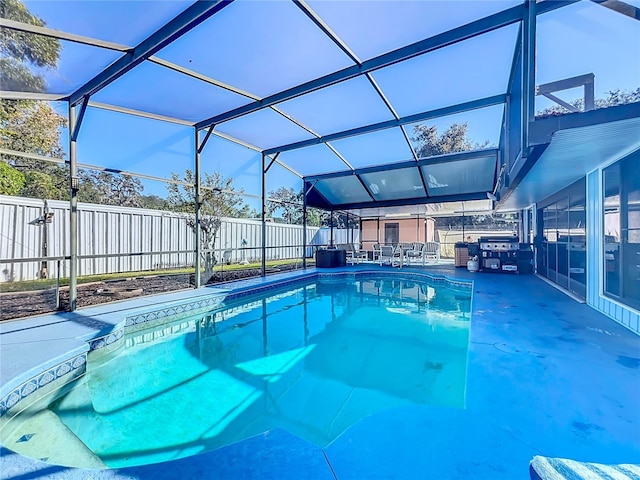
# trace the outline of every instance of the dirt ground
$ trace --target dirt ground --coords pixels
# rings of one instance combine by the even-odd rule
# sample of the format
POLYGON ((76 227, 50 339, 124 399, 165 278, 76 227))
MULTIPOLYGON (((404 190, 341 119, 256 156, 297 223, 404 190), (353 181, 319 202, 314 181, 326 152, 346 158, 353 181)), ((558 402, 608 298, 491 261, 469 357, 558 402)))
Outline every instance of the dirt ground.
MULTIPOLYGON (((180 275, 163 275, 143 277, 137 277, 114 281, 98 282, 78 286, 77 303, 78 308, 101 304, 128 298, 192 288, 194 284, 193 275, 184 274, 180 275)), ((26 317, 56 311, 56 297, 55 288, 46 290, 0 294, 0 321, 26 317)), ((236 280, 260 275, 260 269, 244 269, 218 272, 209 280, 208 284, 212 284, 236 280)), ((68 310, 69 300, 69 293, 67 287, 60 290, 60 311, 68 310)), ((289 270, 288 266, 281 266, 278 271, 289 270)))

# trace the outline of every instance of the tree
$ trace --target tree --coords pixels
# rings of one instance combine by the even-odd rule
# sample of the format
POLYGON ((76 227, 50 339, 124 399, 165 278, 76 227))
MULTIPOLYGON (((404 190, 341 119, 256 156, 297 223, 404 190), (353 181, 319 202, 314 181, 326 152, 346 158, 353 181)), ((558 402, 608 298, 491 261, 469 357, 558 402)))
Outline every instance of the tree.
MULTIPOLYGON (((60 128, 66 126, 66 119, 54 111, 48 103, 39 101, 1 99, 0 104, 0 148, 59 158, 64 154, 60 143, 60 128)), ((4 28, 0 37, 0 83, 2 90, 39 92, 47 90, 42 73, 48 68, 55 68, 59 59, 60 43, 57 39, 4 28)), ((23 174, 25 181, 22 189, 18 194, 28 196, 47 194, 50 198, 63 199, 68 198, 68 174, 65 168, 53 163, 15 156, 3 155, 3 161, 23 174), (45 182, 42 186, 33 182, 45 182)), ((16 0, 0 0, 0 17, 38 26, 46 26, 43 21, 30 13, 22 3, 16 0)))
MULTIPOLYGON (((213 269, 218 260, 214 251, 217 235, 220 228, 222 217, 246 217, 249 212, 249 208, 244 202, 240 194, 245 193, 242 189, 235 191, 232 178, 224 178, 218 171, 212 174, 206 173, 201 181, 201 197, 200 220, 201 251, 204 262, 204 270, 202 277, 205 284, 213 274, 213 269)), ((176 173, 171 173, 172 181, 181 183, 172 183, 167 185, 168 193, 168 201, 174 211, 189 213, 194 213, 195 197, 195 177, 192 171, 187 169, 182 177, 176 173)), ((192 230, 196 229, 195 217, 190 215, 187 219, 187 223, 192 230)))
POLYGON ((268 217, 275 217, 278 213, 284 222, 290 224, 302 224, 303 217, 302 198, 302 192, 296 192, 292 187, 281 187, 276 190, 269 192, 266 204, 266 212, 268 217))
POLYGON ((322 221, 323 215, 325 212, 321 210, 312 207, 307 209, 307 226, 316 226, 320 227, 322 221))
POLYGON ((79 201, 108 205, 112 205, 128 207, 141 207, 141 193, 143 190, 143 186, 140 180, 131 176, 108 172, 85 171, 80 171, 81 186, 78 196, 79 201))
POLYGON ((171 205, 168 200, 156 195, 141 195, 139 199, 139 204, 140 208, 156 210, 171 210, 171 205))
MULTIPOLYGON (((58 63, 61 46, 57 39, 6 28, 0 36, 0 84, 3 90, 40 92, 45 90, 45 83, 43 77, 34 71, 55 67, 58 63)), ((43 20, 30 13, 23 3, 17 0, 1 0, 0 5, 0 17, 11 20, 42 27, 46 25, 43 20)))
POLYGON ((491 145, 488 140, 478 143, 471 140, 468 135, 468 125, 466 122, 459 124, 453 124, 446 130, 439 135, 437 126, 419 125, 414 126, 413 130, 414 136, 411 140, 417 145, 416 154, 421 158, 451 153, 467 151, 485 148, 491 145))
POLYGON ((62 189, 58 181, 58 177, 33 169, 29 169, 24 172, 25 184, 23 188, 20 192, 20 196, 43 199, 60 199, 58 200, 68 199, 68 192, 62 189))
POLYGON ((25 180, 25 176, 21 172, 10 166, 6 163, 0 161, 0 194, 5 195, 18 195, 24 186, 25 180))
MULTIPOLYGON (((8 100, 2 99, 0 103, 0 146, 6 149, 56 158, 60 158, 64 155, 60 140, 59 129, 66 125, 66 119, 58 114, 45 102, 18 100, 8 100)), ((25 158, 19 156, 3 155, 3 161, 22 173, 25 177, 25 182, 19 195, 32 197, 43 191, 32 182, 46 181, 47 186, 46 191, 50 198, 63 200, 68 198, 68 172, 67 168, 56 163, 25 158)))
MULTIPOLYGON (((292 187, 280 187, 279 189, 269 192, 266 204, 267 209, 266 212, 268 216, 273 216, 280 213, 280 217, 275 217, 282 219, 285 223, 292 224, 302 225, 303 221, 303 191, 296 192, 292 187)), ((331 212, 311 207, 307 208, 307 225, 312 226, 320 226, 325 227, 332 226, 335 228, 356 228, 358 225, 357 218, 342 212, 334 212, 332 217, 331 212)))
MULTIPOLYGON (((280 213, 280 217, 275 217, 282 219, 285 223, 292 224, 302 225, 303 221, 303 191, 296 192, 292 187, 280 187, 279 189, 269 192, 266 204, 268 216, 273 216, 280 213)), ((307 210, 307 225, 314 226, 341 228, 356 228, 358 225, 357 217, 353 216, 349 216, 343 212, 333 212, 327 211, 310 207, 307 210)))

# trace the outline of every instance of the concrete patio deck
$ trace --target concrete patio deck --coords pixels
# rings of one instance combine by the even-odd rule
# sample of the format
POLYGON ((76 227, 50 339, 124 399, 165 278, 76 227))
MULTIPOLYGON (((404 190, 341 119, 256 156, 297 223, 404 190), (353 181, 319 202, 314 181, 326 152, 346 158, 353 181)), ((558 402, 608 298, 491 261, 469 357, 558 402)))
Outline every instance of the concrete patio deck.
MULTIPOLYGON (((349 428, 325 450, 278 429, 207 453, 168 463, 114 470, 84 470, 64 468, 26 459, 2 447, 0 469, 2 479, 62 478, 159 479, 192 478, 299 478, 355 479, 370 478, 425 479, 528 479, 528 462, 535 454, 604 463, 640 463, 640 337, 584 304, 578 303, 533 275, 482 273, 472 274, 463 269, 437 265, 424 268, 406 268, 474 281, 465 409, 419 406, 384 411, 366 418, 349 428)), ((11 359, 5 352, 25 351, 42 344, 29 341, 39 329, 62 342, 70 333, 68 321, 40 328, 36 319, 24 320, 31 333, 16 334, 21 321, 0 327, 3 379, 11 359)), ((378 269, 389 271, 391 267, 356 265, 345 270, 378 269)), ((96 319, 99 313, 83 310, 78 314, 96 319)), ((269 278, 249 281, 254 285, 269 282, 269 278)), ((83 328, 77 316, 72 328, 83 328)), ((201 295, 208 288, 190 294, 201 295)))

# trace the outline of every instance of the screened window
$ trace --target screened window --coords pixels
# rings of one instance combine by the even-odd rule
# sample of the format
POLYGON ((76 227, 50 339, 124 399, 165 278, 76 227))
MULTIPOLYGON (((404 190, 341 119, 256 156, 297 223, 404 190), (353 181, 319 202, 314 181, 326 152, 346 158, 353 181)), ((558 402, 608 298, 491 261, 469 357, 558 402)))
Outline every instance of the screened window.
POLYGON ((604 294, 636 308, 640 308, 640 151, 631 155, 603 170, 603 189, 604 193, 603 204, 603 224, 604 228, 603 237, 604 265, 604 294))
POLYGON ((538 260, 537 267, 539 273, 555 283, 583 298, 586 298, 586 242, 585 179, 584 178, 554 195, 544 207, 538 211, 538 228, 543 236, 537 238, 536 244, 538 260))

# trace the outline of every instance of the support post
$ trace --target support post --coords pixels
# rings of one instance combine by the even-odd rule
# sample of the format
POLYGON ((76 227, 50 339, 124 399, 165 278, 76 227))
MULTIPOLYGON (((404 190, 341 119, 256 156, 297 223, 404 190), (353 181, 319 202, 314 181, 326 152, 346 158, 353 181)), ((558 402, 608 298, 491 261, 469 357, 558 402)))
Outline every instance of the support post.
POLYGON ((303 269, 306 269, 306 257, 307 235, 307 205, 305 183, 303 179, 303 219, 302 217, 303 225, 303 232, 302 230, 303 242, 302 265, 303 269))
POLYGON ((79 186, 79 180, 77 176, 77 162, 76 149, 77 135, 80 126, 76 116, 76 107, 69 105, 69 151, 70 207, 69 231, 70 239, 70 264, 69 287, 69 311, 75 311, 77 307, 78 246, 77 225, 77 198, 79 186), (74 139, 74 131, 76 135, 74 139))
POLYGON ((595 95, 594 78, 590 82, 586 82, 584 86, 584 111, 590 111, 595 109, 595 95))
POLYGON ((330 215, 330 243, 329 247, 332 248, 334 247, 334 223, 333 210, 331 210, 330 215))
POLYGON ((201 230, 201 207, 202 203, 201 190, 201 171, 200 173, 201 148, 199 144, 199 132, 197 128, 194 128, 194 133, 195 163, 194 167, 195 183, 194 187, 195 189, 194 203, 195 213, 195 227, 194 231, 195 235, 195 277, 195 288, 200 288, 201 286, 201 230))
MULTIPOLYGON (((504 116, 504 138, 503 145, 504 159, 504 163, 508 163, 507 173, 504 178, 509 178, 508 172, 510 172, 512 166, 511 161, 510 147, 511 131, 511 95, 508 95, 505 103, 504 116)), ((505 187, 508 187, 509 182, 505 182, 505 187)))
POLYGON ((523 63, 522 90, 522 158, 528 158, 529 148, 529 123, 534 120, 535 114, 535 59, 536 37, 536 0, 526 0, 522 31, 523 37, 521 42, 523 63))
POLYGON ((463 208, 462 217, 462 241, 464 242, 466 241, 465 232, 465 213, 463 208))
POLYGON ((261 198, 262 206, 261 210, 262 226, 262 249, 261 274, 263 277, 266 276, 266 174, 265 155, 266 154, 262 153, 261 172, 261 198))

